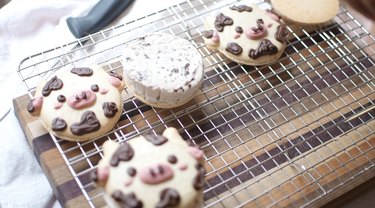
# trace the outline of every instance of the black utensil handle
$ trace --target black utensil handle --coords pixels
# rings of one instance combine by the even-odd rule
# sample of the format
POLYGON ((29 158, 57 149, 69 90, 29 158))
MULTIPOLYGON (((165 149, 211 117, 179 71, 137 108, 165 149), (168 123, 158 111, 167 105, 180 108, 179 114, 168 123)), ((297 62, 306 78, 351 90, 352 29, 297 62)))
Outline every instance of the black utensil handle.
POLYGON ((80 38, 93 33, 98 32, 114 20, 117 16, 121 14, 124 9, 128 7, 133 0, 100 0, 85 17, 68 17, 67 22, 69 28, 72 33, 76 38, 80 38))

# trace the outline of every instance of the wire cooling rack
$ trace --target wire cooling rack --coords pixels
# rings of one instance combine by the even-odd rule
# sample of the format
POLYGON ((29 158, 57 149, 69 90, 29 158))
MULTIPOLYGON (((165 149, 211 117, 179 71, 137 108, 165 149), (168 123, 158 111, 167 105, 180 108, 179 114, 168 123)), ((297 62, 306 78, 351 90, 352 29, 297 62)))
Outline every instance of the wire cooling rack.
MULTIPOLYGON (((67 142, 54 137, 52 138, 91 207, 100 207, 104 205, 103 194, 87 177, 102 156, 102 143, 109 139, 122 142, 147 132, 161 133, 165 127, 175 126, 185 139, 199 145, 205 154, 206 181, 204 193, 204 207, 301 207, 322 205, 369 179, 375 176, 374 165, 375 97, 374 38, 341 4, 339 14, 330 22, 318 27, 303 27, 289 24, 290 39, 282 57, 273 64, 258 67, 241 65, 230 61, 217 51, 207 49, 203 43, 203 22, 207 15, 215 15, 220 8, 239 2, 219 0, 190 0, 182 3, 47 51, 26 58, 20 65, 19 74, 28 91, 31 95, 40 79, 48 77, 58 70, 68 70, 73 67, 100 64, 108 70, 122 71, 121 54, 125 43, 150 32, 167 32, 186 39, 196 46, 204 59, 205 73, 203 87, 193 100, 182 107, 171 109, 159 109, 148 106, 135 99, 125 87, 123 94, 124 109, 121 118, 112 131, 100 138, 80 143, 67 142)), ((269 6, 262 1, 254 1, 262 7, 269 6)))

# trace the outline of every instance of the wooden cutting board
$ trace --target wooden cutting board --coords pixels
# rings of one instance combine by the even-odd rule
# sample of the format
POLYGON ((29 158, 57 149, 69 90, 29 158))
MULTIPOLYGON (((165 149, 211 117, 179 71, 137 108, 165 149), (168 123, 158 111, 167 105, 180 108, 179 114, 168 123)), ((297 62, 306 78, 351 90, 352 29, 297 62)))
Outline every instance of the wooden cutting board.
MULTIPOLYGON (((279 130, 290 138, 289 142, 284 143, 285 147, 290 148, 288 152, 291 162, 277 150, 277 143, 273 143, 266 134, 262 134, 256 140, 250 139, 243 144, 229 149, 222 140, 214 140, 212 145, 205 145, 203 140, 198 137, 193 141, 202 147, 208 159, 206 168, 209 173, 206 177, 208 188, 204 196, 208 204, 217 197, 226 199, 220 203, 229 206, 235 206, 232 191, 236 190, 235 199, 240 198, 245 202, 255 206, 269 206, 272 202, 269 197, 270 193, 274 199, 288 197, 279 203, 279 206, 290 206, 295 203, 303 205, 304 200, 316 198, 327 189, 335 188, 315 201, 312 205, 322 205, 374 177, 373 164, 375 160, 375 153, 372 149, 375 145, 375 137, 368 132, 375 129, 374 110, 361 114, 362 107, 371 107, 371 103, 364 102, 357 109, 341 107, 338 111, 334 108, 342 105, 342 100, 354 99, 354 95, 364 96, 359 92, 367 92, 371 90, 366 84, 345 94, 339 99, 332 99, 328 105, 322 106, 323 110, 314 107, 309 113, 299 117, 291 117, 287 123, 280 122, 279 130), (229 176, 233 170, 242 181, 231 180, 221 185, 220 178, 229 176), (265 190, 271 190, 265 194, 259 194, 254 202, 246 202, 249 194, 256 195, 265 190), (212 146, 224 152, 218 156, 209 157, 216 154, 212 146), (307 129, 300 122, 310 122, 315 120, 307 129), (335 112, 326 119, 327 115, 322 112, 335 112), (252 171, 252 175, 246 173, 247 168, 252 171), (253 154, 247 156, 249 147, 253 154), (292 147, 296 142, 300 142, 298 146, 292 147), (280 181, 282 185, 275 183, 275 180, 280 181), (241 163, 237 158, 242 156, 241 163), (297 131, 293 127, 300 127, 297 131), (371 171, 363 171, 369 168, 371 171), (301 140, 307 138, 306 142, 301 140)), ((24 132, 61 205, 65 207, 90 207, 89 203, 78 184, 79 182, 91 187, 88 194, 101 192, 89 185, 88 172, 74 178, 66 161, 53 140, 36 118, 29 115, 25 109, 30 98, 27 94, 13 100, 15 113, 24 132)), ((257 125, 254 120, 263 121, 254 114, 247 115, 231 122, 220 127, 220 132, 230 131, 243 123, 254 123, 247 128, 252 129, 254 133, 260 130, 253 127, 257 125)), ((126 116, 135 120, 145 115, 147 121, 142 124, 137 124, 139 129, 146 127, 147 123, 153 124, 159 117, 166 118, 171 116, 162 114, 158 116, 151 108, 144 106, 142 115, 135 113, 130 113, 126 116)), ((210 131, 213 125, 219 125, 222 121, 218 116, 208 122, 203 119, 195 127, 186 130, 192 135, 198 135, 200 131, 210 131)), ((245 131, 238 128, 238 133, 225 136, 225 141, 234 141, 239 138, 249 137, 245 131)), ((208 106, 204 106, 190 114, 191 117, 202 117, 201 113, 213 110, 208 106)), ((271 115, 276 109, 266 103, 257 109, 271 115)), ((229 117, 231 112, 243 112, 244 109, 238 108, 222 112, 223 117, 229 117)), ((76 146, 76 143, 63 142, 58 145, 76 146)), ((275 102, 276 107, 281 109, 286 104, 275 102)), ((128 121, 126 117, 119 120, 119 126, 128 121)), ((294 102, 292 97, 284 97, 285 102, 294 102)), ((375 94, 369 94, 368 99, 375 100, 375 94)), ((277 113, 271 119, 276 122, 279 117, 277 113)), ((213 139, 217 137, 212 132, 207 134, 213 139)), ((88 166, 82 165, 81 169, 86 170, 88 166)), ((295 96, 305 96, 296 92, 295 96)), ((178 128, 177 122, 171 124, 178 128)), ((197 95, 196 100, 200 99, 201 95, 197 95)), ((99 157, 91 160, 97 162, 99 157)), ((317 79, 317 84, 323 81, 317 79)), ((181 116, 179 122, 184 122, 181 116)), ((261 103, 262 99, 256 101, 261 103)))
MULTIPOLYGON (((257 176, 240 185, 235 183, 236 188, 243 186, 248 186, 251 191, 255 193, 259 190, 267 188, 274 191, 275 198, 279 194, 276 190, 283 190, 290 193, 292 201, 297 202, 323 188, 316 185, 303 186, 309 183, 306 178, 319 179, 319 186, 324 185, 328 187, 339 184, 341 178, 350 178, 353 170, 366 168, 372 160, 373 163, 375 159, 375 152, 369 148, 375 144, 375 137, 373 136, 355 146, 350 146, 349 138, 354 140, 360 131, 366 132, 366 127, 360 127, 360 129, 355 131, 351 131, 347 129, 348 134, 341 137, 336 137, 332 143, 327 146, 337 153, 332 155, 326 148, 318 148, 313 151, 309 151, 303 154, 303 157, 296 158, 296 160, 304 160, 307 158, 311 161, 316 163, 307 168, 307 172, 296 171, 296 167, 285 165, 280 157, 280 165, 275 166, 270 163, 269 171, 261 173, 257 176), (284 184, 281 188, 274 185, 271 179, 285 181, 290 180, 294 183, 284 184), (336 142, 349 145, 347 147, 337 147, 336 142), (282 175, 283 172, 289 172, 289 175, 282 175), (338 168, 338 170, 333 172, 331 168, 338 168), (254 180, 260 180, 260 184, 254 182, 254 180), (293 194, 296 190, 299 195, 293 194)), ((80 189, 76 180, 51 137, 41 125, 37 119, 29 115, 25 109, 30 98, 26 95, 15 99, 13 103, 16 115, 25 134, 39 162, 49 181, 58 200, 63 207, 89 207, 90 205, 80 189)), ((345 186, 341 186, 314 203, 316 205, 322 205, 343 194, 364 182, 374 177, 374 172, 368 171, 355 178, 357 180, 349 180, 345 182, 345 186)), ((270 203, 268 198, 260 196, 257 200, 256 205, 262 204, 267 205, 270 203)), ((218 195, 223 197, 229 195, 226 190, 216 189, 218 195)), ((367 126, 375 127, 375 120, 369 120, 367 126)), ((232 156, 228 154, 222 157, 230 161, 232 156)), ((290 206, 290 201, 279 204, 283 206, 290 206)), ((243 193, 236 194, 246 196, 249 192, 243 193)), ((209 162, 214 163, 218 162, 213 159, 209 162)), ((209 180, 214 178, 208 178, 209 183, 215 183, 209 180)), ((351 122, 361 122, 359 120, 351 122)))

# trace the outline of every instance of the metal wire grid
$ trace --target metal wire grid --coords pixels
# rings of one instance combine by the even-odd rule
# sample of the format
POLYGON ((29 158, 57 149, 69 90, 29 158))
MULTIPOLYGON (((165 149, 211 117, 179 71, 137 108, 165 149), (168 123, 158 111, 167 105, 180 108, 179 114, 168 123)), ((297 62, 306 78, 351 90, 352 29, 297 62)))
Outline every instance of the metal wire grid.
MULTIPOLYGON (((203 23, 206 16, 215 13, 221 8, 238 1, 202 0, 191 0, 76 41, 27 58, 21 63, 19 74, 31 95, 40 77, 49 77, 57 70, 64 70, 90 63, 99 63, 109 70, 121 71, 123 64, 119 58, 125 42, 150 32, 168 32, 189 40, 201 51, 205 64, 205 79, 202 89, 191 102, 181 108, 169 109, 159 109, 143 105, 124 89, 124 110, 120 120, 113 130, 106 135, 89 142, 75 143, 53 138, 58 148, 91 207, 104 206, 103 193, 88 180, 88 173, 94 169, 99 159, 103 157, 101 146, 104 141, 109 139, 123 142, 146 132, 160 133, 167 126, 177 127, 184 139, 194 142, 204 150, 207 171, 204 195, 204 207, 233 207, 237 206, 258 207, 302 207, 316 204, 339 189, 361 178, 374 176, 374 102, 375 98, 373 48, 375 40, 351 15, 344 7, 331 23, 319 28, 288 27, 291 37, 287 48, 279 62, 266 66, 254 67, 239 65, 225 58, 222 54, 205 48, 202 39, 203 23)), ((254 1, 259 5, 266 6, 262 1, 254 1)))

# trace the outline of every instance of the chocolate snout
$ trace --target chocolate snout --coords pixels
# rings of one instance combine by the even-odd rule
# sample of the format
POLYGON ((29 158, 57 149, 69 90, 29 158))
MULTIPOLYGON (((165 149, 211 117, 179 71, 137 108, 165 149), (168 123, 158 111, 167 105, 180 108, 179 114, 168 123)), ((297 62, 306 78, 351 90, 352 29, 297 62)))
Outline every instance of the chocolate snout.
POLYGON ((140 177, 141 181, 147 184, 158 184, 169 180, 173 178, 173 169, 167 164, 156 164, 142 169, 140 172, 140 177))

